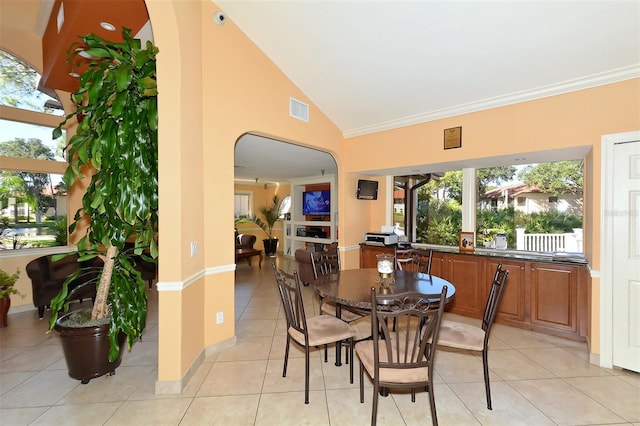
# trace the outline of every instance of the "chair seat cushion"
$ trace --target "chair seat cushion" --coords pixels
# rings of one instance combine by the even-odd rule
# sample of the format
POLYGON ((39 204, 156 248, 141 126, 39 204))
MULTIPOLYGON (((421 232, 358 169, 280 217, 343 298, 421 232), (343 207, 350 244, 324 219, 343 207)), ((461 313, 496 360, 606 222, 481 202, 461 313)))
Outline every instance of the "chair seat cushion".
MULTIPOLYGON (((404 384, 404 383, 427 382, 429 377, 428 368, 426 367, 400 369, 394 368, 380 368, 380 374, 379 381, 382 382, 404 384)), ((363 366, 371 377, 373 378, 375 374, 374 353, 373 340, 365 340, 357 343, 355 347, 355 351, 363 366)), ((378 340, 380 358, 380 362, 387 362, 387 350, 385 345, 386 341, 378 340)), ((392 344, 392 349, 395 357, 395 348, 392 344)), ((400 356, 401 360, 404 356, 401 352, 400 356)))
MULTIPOLYGON (((309 340, 309 346, 318 346, 342 340, 347 340, 352 338, 356 335, 356 331, 347 323, 333 316, 327 315, 321 315, 307 319, 307 329, 309 340)), ((302 345, 305 345, 304 335, 296 329, 290 327, 288 332, 292 338, 302 345)))
POLYGON ((482 351, 484 346, 485 331, 479 327, 468 324, 442 319, 438 339, 438 345, 473 351, 482 351))
MULTIPOLYGON (((363 315, 358 314, 351 311, 343 307, 341 309, 341 315, 340 319, 343 321, 350 322, 357 320, 363 317, 363 315)), ((323 302, 322 304, 321 311, 324 313, 336 317, 336 305, 330 302, 323 302)))

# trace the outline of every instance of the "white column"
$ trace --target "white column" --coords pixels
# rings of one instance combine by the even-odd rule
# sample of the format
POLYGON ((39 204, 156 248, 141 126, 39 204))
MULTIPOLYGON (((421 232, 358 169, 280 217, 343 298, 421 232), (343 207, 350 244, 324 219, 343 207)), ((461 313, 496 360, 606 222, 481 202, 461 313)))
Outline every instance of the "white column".
POLYGON ((476 168, 462 168, 462 206, 463 204, 462 213, 462 227, 461 231, 471 232, 475 232, 476 228, 476 222, 475 218, 476 208, 476 194, 477 190, 476 183, 476 168))

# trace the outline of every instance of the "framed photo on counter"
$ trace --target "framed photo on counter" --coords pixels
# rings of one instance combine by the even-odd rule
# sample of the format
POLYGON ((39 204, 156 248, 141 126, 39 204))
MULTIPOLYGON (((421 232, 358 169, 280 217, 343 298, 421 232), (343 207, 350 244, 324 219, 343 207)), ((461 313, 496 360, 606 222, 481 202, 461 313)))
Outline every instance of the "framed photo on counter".
POLYGON ((459 233, 459 252, 474 252, 475 248, 475 237, 474 232, 469 232, 463 231, 459 233))

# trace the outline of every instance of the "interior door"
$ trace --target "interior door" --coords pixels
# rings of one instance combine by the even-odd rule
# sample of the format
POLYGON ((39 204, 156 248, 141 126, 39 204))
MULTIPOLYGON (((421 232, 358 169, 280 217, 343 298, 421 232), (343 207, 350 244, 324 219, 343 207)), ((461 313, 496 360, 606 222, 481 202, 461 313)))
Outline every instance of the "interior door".
POLYGON ((615 144, 614 149, 614 166, 613 223, 613 364, 619 367, 640 372, 640 141, 615 144))

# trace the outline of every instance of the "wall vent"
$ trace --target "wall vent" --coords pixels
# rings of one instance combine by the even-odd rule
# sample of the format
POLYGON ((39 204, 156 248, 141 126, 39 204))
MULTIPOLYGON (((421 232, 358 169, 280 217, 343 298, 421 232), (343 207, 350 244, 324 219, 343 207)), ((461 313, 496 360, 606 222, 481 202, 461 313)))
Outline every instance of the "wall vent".
POLYGON ((302 102, 293 98, 290 98, 290 116, 306 122, 310 121, 309 120, 309 106, 302 102))

